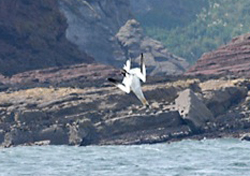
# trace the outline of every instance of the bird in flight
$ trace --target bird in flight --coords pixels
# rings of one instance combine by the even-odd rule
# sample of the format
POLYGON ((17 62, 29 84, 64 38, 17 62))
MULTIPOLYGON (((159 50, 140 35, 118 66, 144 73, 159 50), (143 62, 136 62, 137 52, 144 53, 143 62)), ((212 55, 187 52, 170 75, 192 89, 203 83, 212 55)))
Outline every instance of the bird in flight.
POLYGON ((142 91, 141 87, 141 83, 140 81, 146 82, 146 67, 144 61, 143 53, 141 53, 141 61, 140 68, 132 68, 131 70, 131 59, 127 60, 126 63, 121 71, 123 78, 122 82, 119 82, 119 81, 112 78, 108 78, 108 82, 109 81, 126 93, 130 93, 131 90, 142 103, 144 105, 149 108, 149 104, 145 98, 142 91))

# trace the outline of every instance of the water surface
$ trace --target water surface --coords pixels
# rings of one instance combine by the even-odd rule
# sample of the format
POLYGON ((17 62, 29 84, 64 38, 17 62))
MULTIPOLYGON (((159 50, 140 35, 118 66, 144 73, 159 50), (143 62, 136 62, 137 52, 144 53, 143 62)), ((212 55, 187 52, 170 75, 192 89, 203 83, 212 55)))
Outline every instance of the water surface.
POLYGON ((158 176, 217 176, 245 176, 250 175, 250 143, 236 139, 214 139, 212 140, 204 140, 200 141, 186 140, 180 142, 149 145, 119 146, 92 146, 84 147, 62 146, 34 146, 30 147, 26 146, 0 149, 0 175, 7 176, 29 175, 66 176, 89 176, 158 176))

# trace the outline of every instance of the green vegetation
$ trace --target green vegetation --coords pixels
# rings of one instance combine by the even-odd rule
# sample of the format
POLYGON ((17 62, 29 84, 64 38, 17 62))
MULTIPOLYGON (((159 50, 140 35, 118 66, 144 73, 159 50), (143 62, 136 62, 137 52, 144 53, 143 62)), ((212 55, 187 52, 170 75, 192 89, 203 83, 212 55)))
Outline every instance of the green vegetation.
POLYGON ((147 34, 156 39, 161 41, 168 49, 169 51, 186 59, 189 63, 193 64, 204 53, 215 49, 221 45, 226 43, 236 36, 249 32, 250 22, 250 1, 240 0, 210 0, 204 1, 200 0, 194 2, 194 0, 190 1, 181 0, 175 1, 170 0, 162 2, 161 6, 159 6, 159 0, 152 7, 153 11, 145 15, 138 15, 138 19, 144 28, 147 34), (175 13, 178 14, 178 10, 184 10, 183 14, 175 18, 175 13), (174 7, 173 4, 174 2, 177 2, 174 7), (168 5, 164 4, 168 1, 168 5), (165 8, 165 11, 161 10, 165 8))

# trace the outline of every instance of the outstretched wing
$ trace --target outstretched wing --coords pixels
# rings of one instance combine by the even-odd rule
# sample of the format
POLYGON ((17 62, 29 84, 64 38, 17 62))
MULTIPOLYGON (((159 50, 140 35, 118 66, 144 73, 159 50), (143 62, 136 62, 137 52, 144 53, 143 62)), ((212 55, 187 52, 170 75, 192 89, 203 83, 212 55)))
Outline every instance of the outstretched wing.
POLYGON ((108 78, 108 82, 109 81, 115 85, 115 86, 119 88, 123 91, 127 93, 130 93, 131 89, 130 89, 132 82, 132 77, 130 75, 126 75, 128 76, 125 76, 121 84, 119 81, 112 78, 108 78))

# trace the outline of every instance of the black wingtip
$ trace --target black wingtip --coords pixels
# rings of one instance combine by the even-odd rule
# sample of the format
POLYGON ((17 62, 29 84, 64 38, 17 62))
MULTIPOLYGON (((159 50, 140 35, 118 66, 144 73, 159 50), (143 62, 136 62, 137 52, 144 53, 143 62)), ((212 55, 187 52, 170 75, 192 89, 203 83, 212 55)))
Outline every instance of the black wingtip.
POLYGON ((143 53, 141 53, 141 57, 143 58, 143 53))
POLYGON ((118 81, 112 78, 107 78, 107 80, 115 84, 119 82, 118 81))

